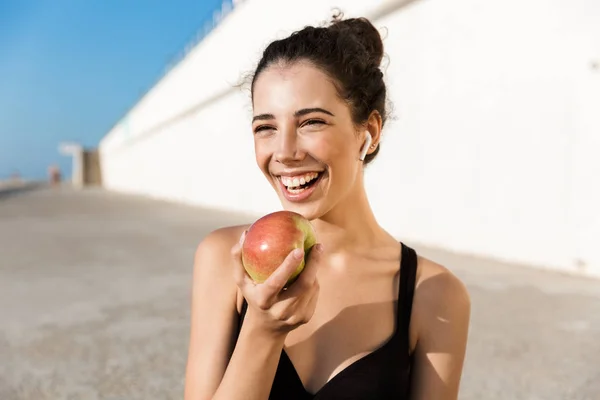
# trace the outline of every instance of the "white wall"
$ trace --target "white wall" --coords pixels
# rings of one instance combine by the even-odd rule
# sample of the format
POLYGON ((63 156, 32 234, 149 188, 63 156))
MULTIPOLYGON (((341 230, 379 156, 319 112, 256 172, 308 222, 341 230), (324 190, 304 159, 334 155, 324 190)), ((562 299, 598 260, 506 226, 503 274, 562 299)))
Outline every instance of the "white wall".
POLYGON ((104 183, 109 189, 138 193, 211 207, 262 214, 280 208, 278 200, 254 164, 249 93, 231 88, 247 72, 251 72, 265 44, 305 25, 328 19, 332 5, 341 7, 348 16, 386 14, 373 22, 383 30, 389 61, 385 74, 396 118, 388 124, 379 157, 367 170, 367 183, 371 201, 382 224, 398 237, 444 248, 562 270, 600 276, 600 179, 600 70, 591 69, 593 59, 600 61, 600 3, 591 0, 551 1, 538 0, 470 1, 417 0, 399 8, 394 0, 365 2, 357 0, 284 2, 273 0, 246 0, 152 90, 107 135, 100 145, 104 183))

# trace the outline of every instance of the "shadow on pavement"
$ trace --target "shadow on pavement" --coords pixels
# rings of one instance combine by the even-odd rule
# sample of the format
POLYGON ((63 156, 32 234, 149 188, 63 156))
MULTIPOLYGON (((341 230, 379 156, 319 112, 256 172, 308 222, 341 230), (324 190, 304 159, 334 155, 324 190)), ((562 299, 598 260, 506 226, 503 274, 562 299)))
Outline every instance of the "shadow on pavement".
POLYGON ((26 193, 35 190, 47 187, 49 184, 42 182, 33 182, 31 183, 26 183, 21 185, 5 187, 4 188, 0 187, 0 201, 6 200, 12 197, 15 197, 26 193))

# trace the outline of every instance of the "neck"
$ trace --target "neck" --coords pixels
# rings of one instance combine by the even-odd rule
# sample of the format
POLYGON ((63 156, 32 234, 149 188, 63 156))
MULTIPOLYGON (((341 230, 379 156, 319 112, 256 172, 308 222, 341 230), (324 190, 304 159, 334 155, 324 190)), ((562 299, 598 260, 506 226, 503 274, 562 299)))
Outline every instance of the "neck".
POLYGON ((377 222, 368 200, 361 173, 352 191, 339 203, 323 216, 313 222, 318 235, 318 241, 324 244, 328 252, 337 252, 346 250, 350 248, 359 248, 370 247, 380 240, 389 239, 389 236, 377 222))

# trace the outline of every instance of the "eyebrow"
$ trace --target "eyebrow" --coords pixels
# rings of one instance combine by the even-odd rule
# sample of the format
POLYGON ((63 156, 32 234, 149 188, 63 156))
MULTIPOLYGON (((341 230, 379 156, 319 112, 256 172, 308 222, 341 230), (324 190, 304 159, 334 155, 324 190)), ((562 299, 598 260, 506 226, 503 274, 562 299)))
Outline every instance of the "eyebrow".
MULTIPOLYGON (((331 117, 335 115, 329 111, 319 107, 315 107, 313 108, 307 108, 296 111, 294 114, 295 117, 300 117, 311 113, 318 112, 330 115, 331 117)), ((268 120, 275 119, 275 115, 266 113, 264 114, 260 114, 253 117, 252 122, 259 120, 268 120)))

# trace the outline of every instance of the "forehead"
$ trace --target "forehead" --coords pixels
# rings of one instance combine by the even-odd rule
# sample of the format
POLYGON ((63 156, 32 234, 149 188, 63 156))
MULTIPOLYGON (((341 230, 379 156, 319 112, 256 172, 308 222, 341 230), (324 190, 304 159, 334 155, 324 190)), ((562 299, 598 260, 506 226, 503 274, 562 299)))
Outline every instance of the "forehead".
POLYGON ((346 106, 340 98, 332 81, 322 70, 306 62, 301 62, 288 65, 279 64, 268 67, 258 76, 254 86, 253 105, 255 113, 264 113, 293 112, 297 109, 320 106, 332 109, 346 106))

